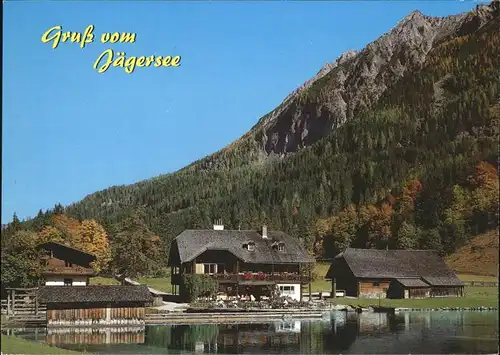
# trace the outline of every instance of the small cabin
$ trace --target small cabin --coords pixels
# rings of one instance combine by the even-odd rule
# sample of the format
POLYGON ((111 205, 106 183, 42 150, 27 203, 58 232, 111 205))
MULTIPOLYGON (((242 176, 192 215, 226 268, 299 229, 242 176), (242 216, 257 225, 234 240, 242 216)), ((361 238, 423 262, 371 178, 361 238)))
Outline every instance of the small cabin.
POLYGON ((44 269, 42 274, 44 278, 44 284, 47 286, 84 286, 89 285, 89 278, 96 275, 91 265, 96 259, 96 256, 86 252, 64 244, 53 242, 48 242, 38 246, 39 249, 44 250, 44 269))
POLYGON ((84 287, 60 286, 50 286, 40 287, 37 293, 38 303, 46 305, 47 326, 81 326, 104 325, 145 325, 145 309, 152 304, 153 298, 147 286, 107 285, 92 285, 84 287))

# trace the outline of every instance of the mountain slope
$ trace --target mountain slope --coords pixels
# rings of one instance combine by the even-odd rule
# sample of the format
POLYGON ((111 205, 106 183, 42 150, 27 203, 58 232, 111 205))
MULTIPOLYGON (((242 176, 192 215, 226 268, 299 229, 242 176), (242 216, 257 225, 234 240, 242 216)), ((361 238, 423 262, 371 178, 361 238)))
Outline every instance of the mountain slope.
POLYGON ((285 101, 284 105, 263 121, 258 129, 263 131, 262 143, 267 152, 282 153, 290 152, 311 144, 323 137, 346 121, 369 109, 390 86, 400 79, 407 71, 419 70, 427 55, 439 38, 446 37, 458 30, 466 15, 461 15, 444 18, 437 18, 425 16, 416 10, 406 17, 389 32, 378 39, 359 52, 350 52, 343 55, 319 74, 313 83, 308 83, 285 101))
POLYGON ((460 273, 480 275, 495 276, 498 278, 499 264, 499 247, 498 230, 494 230, 487 233, 479 235, 471 240, 468 244, 462 247, 446 258, 446 263, 455 270, 460 273))
POLYGON ((247 134, 224 149, 196 162, 177 172, 127 186, 113 187, 88 196, 83 200, 65 208, 68 214, 81 218, 98 218, 106 227, 118 222, 140 206, 146 206, 147 222, 153 230, 168 240, 185 228, 208 227, 213 219, 222 218, 228 227, 255 228, 264 221, 274 229, 281 229, 297 235, 306 233, 299 228, 310 226, 317 217, 336 213, 349 204, 375 203, 402 186, 410 179, 418 177, 424 185, 421 203, 425 206, 415 216, 423 230, 439 228, 443 210, 450 202, 452 186, 463 183, 478 161, 488 161, 496 165, 500 98, 500 24, 498 2, 469 13, 443 18, 432 18, 415 11, 401 21, 395 28, 359 52, 350 52, 325 67, 317 76, 294 92, 275 110, 261 119, 247 134))

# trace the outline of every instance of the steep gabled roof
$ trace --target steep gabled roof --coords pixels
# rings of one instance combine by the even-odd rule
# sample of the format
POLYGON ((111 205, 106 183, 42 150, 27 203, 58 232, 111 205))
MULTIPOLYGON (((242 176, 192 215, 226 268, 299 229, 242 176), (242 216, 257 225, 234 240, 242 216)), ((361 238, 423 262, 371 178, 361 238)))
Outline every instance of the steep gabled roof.
POLYGON ((138 286, 120 285, 92 285, 88 286, 48 286, 40 287, 37 292, 38 299, 42 303, 63 303, 86 302, 90 303, 95 302, 152 302, 153 299, 147 286, 143 285, 138 286))
POLYGON ((85 266, 96 260, 96 256, 82 250, 63 244, 55 242, 49 242, 38 245, 38 248, 49 250, 53 251, 55 257, 60 258, 64 256, 69 260, 71 260, 80 265, 85 266))
POLYGON ((193 259, 207 250, 226 250, 233 254, 242 261, 248 263, 272 263, 276 264, 283 263, 312 263, 314 261, 307 253, 298 240, 279 231, 268 231, 267 238, 263 238, 259 232, 252 230, 186 230, 175 238, 173 245, 177 247, 181 263, 192 261, 193 259), (285 251, 277 251, 272 248, 272 244, 277 241, 285 243, 285 251), (254 251, 249 251, 243 248, 243 244, 247 244, 254 241, 255 245, 254 251))
POLYGON ((401 279, 407 278, 422 279, 429 284, 435 286, 460 286, 464 284, 447 265, 441 257, 433 251, 427 250, 384 250, 347 248, 345 251, 337 255, 325 278, 331 278, 335 273, 335 263, 343 258, 356 278, 378 278, 401 279))

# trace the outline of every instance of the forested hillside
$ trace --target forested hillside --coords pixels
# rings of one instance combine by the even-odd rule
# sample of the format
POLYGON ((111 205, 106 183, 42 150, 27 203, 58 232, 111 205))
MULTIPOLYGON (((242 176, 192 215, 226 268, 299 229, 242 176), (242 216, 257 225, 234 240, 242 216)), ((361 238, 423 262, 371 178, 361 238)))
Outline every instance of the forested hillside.
MULTIPOLYGON (((2 243, 20 233, 37 233, 53 224, 55 214, 81 221, 92 219, 106 231, 112 249, 118 251, 129 238, 135 238, 137 250, 144 250, 146 262, 166 260, 151 250, 166 250, 172 238, 186 228, 210 228, 214 219, 222 219, 227 228, 255 229, 266 223, 272 229, 283 230, 303 239, 309 249, 319 257, 330 257, 347 245, 383 248, 431 248, 450 254, 475 234, 498 227, 498 146, 500 111, 500 17, 498 1, 469 14, 438 20, 414 13, 394 29, 388 36, 404 32, 400 45, 384 45, 387 39, 337 63, 330 72, 299 90, 243 137, 224 149, 177 172, 127 186, 117 186, 95 193, 72 205, 40 213, 32 220, 2 230, 2 243), (288 149, 277 149, 267 135, 282 126, 284 131, 276 134, 276 141, 295 139, 286 132, 308 129, 325 129, 288 149), (332 105, 330 94, 357 103, 338 117, 336 109, 325 110, 332 105), (384 65, 372 72, 373 79, 363 74, 377 58, 384 58, 384 65), (384 88, 364 85, 366 81, 383 82, 384 88), (355 87, 361 88, 354 97, 355 87), (345 81, 339 83, 339 74, 345 81)), ((115 269, 128 260, 124 259, 119 263, 109 262, 115 269)), ((149 272, 150 268, 141 266, 141 272, 149 272)), ((123 250, 113 255, 127 255, 123 250)))

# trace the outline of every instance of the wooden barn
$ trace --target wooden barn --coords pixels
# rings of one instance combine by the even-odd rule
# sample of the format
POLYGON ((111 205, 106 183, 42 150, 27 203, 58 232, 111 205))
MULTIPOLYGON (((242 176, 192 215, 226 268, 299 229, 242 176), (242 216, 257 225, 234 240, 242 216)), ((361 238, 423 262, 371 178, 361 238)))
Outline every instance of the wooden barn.
POLYGON ((145 307, 151 305, 153 298, 146 286, 96 285, 83 287, 61 286, 46 286, 39 289, 37 294, 38 302, 46 305, 47 326, 54 326, 123 325, 145 325, 145 307))
POLYGON ((425 250, 384 250, 347 248, 345 251, 336 256, 326 275, 325 279, 332 281, 332 291, 343 290, 346 296, 370 298, 418 298, 448 296, 463 296, 464 284, 446 264, 442 258, 433 251, 425 250))

